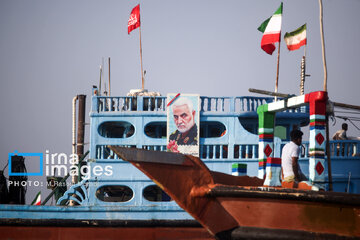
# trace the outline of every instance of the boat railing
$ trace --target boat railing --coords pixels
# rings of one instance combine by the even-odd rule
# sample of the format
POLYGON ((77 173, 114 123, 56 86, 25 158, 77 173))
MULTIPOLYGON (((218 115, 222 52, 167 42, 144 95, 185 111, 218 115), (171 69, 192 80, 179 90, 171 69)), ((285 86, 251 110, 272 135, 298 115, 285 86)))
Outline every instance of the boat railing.
MULTIPOLYGON (((334 141, 330 141, 330 158, 333 159, 348 159, 359 158, 360 160, 360 141, 358 140, 332 140, 334 141)), ((305 159, 309 158, 309 142, 305 141, 303 141, 301 147, 301 159, 305 159)), ((282 142, 280 147, 281 150, 286 143, 287 142, 282 142)))
POLYGON ((270 98, 256 97, 206 97, 201 97, 201 112, 237 112, 256 111, 258 106, 265 104, 272 101, 270 98))
MULTIPOLYGON (((258 144, 235 144, 231 146, 227 144, 200 144, 199 155, 201 159, 206 161, 217 160, 229 160, 234 159, 238 160, 247 159, 252 159, 257 160, 258 156, 258 144)), ((105 145, 96 145, 96 159, 110 160, 111 159, 120 159, 108 146, 104 144, 105 145)), ((156 144, 152 145, 146 144, 148 145, 142 145, 141 148, 146 150, 161 151, 167 151, 166 144, 162 145, 156 144)), ((136 145, 126 145, 126 144, 122 147, 136 148, 136 145)))
POLYGON ((330 141, 331 157, 344 158, 348 158, 355 157, 359 158, 360 156, 360 141, 356 140, 333 140, 335 141, 330 141))
POLYGON ((234 159, 238 160, 245 159, 257 159, 258 157, 258 145, 256 144, 235 144, 231 146, 226 144, 203 144, 205 145, 200 145, 200 157, 204 160, 221 160, 234 159))
MULTIPOLYGON (((93 111, 100 113, 105 112, 128 112, 141 111, 162 112, 166 112, 167 97, 163 96, 152 97, 148 96, 135 96, 137 97, 127 96, 112 97, 104 96, 94 96, 93 101, 93 111)), ((200 112, 221 113, 236 113, 256 111, 259 106, 273 101, 273 98, 263 97, 254 97, 250 96, 238 97, 214 97, 200 96, 200 112)), ((305 106, 300 108, 287 110, 286 112, 299 112, 304 113, 309 112, 305 106)))
POLYGON ((143 97, 145 96, 129 97, 125 96, 121 97, 112 97, 98 96, 93 98, 93 109, 97 112, 121 112, 144 111, 153 111, 158 112, 158 111, 162 112, 166 111, 166 97, 143 97))
MULTIPOLYGON (((209 144, 200 144, 199 154, 200 158, 205 161, 223 160, 225 161, 229 160, 231 161, 252 160, 256 161, 258 158, 258 144, 236 144, 232 145, 226 144, 209 144)), ((356 140, 344 140, 342 141, 330 141, 330 154, 331 159, 360 159, 360 141, 356 140)), ((108 160, 120 158, 105 145, 96 145, 96 159, 108 160)), ((143 149, 157 151, 167 151, 166 144, 147 144, 139 147, 143 149)), ((303 141, 301 148, 301 155, 300 159, 304 160, 309 159, 309 142, 303 141)), ((140 146, 128 144, 124 144, 123 147, 135 148, 140 146)), ((281 155, 281 150, 286 143, 287 142, 280 142, 280 157, 281 155)))

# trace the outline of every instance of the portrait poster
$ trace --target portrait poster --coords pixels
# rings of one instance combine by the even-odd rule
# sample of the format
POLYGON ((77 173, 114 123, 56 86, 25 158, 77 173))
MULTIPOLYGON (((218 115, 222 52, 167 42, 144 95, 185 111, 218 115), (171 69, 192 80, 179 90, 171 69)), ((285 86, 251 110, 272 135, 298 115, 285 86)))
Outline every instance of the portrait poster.
POLYGON ((167 95, 167 151, 174 152, 179 152, 185 154, 189 154, 195 156, 199 156, 200 134, 200 95, 196 94, 173 94, 171 93, 167 95))

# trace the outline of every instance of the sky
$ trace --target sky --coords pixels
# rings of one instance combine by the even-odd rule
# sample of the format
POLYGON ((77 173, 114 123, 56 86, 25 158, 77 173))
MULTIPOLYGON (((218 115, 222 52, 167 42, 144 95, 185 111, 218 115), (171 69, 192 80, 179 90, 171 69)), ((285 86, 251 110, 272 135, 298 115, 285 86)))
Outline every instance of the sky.
MULTIPOLYGON (((127 35, 127 21, 131 11, 139 1, 99 0, 65 0, 59 1, 37 0, 0 0, 0 72, 1 80, 0 109, 1 113, 0 136, 0 170, 6 166, 9 151, 30 152, 71 153, 72 99, 78 94, 87 94, 86 112, 90 110, 91 87, 99 84, 99 66, 104 58, 111 57, 111 95, 124 96, 131 89, 141 88, 141 78, 139 44, 139 28, 127 35)), ((272 55, 268 55, 260 48, 261 34, 257 29, 260 24, 274 13, 281 3, 277 0, 227 1, 203 0, 168 1, 153 0, 140 2, 142 47, 146 90, 160 92, 164 97, 168 93, 178 92, 208 96, 234 96, 255 95, 248 92, 249 87, 273 91, 275 84, 277 51, 272 55)), ((328 93, 331 101, 359 105, 358 94, 360 87, 359 77, 360 35, 359 21, 360 1, 356 0, 323 0, 326 56, 328 71, 328 93)), ((310 74, 305 83, 305 93, 323 90, 323 70, 321 50, 318 1, 313 0, 293 1, 284 1, 282 27, 282 36, 307 22, 306 72, 310 74)), ((300 74, 300 63, 305 49, 289 52, 283 40, 280 47, 279 93, 299 94, 300 74)), ((330 127, 330 135, 337 131, 343 121, 337 118, 336 125, 330 127)), ((360 136, 360 132, 349 123, 349 135, 360 136)), ((26 201, 30 203, 37 192, 30 191, 26 201)), ((89 143, 89 134, 84 137, 89 143)))

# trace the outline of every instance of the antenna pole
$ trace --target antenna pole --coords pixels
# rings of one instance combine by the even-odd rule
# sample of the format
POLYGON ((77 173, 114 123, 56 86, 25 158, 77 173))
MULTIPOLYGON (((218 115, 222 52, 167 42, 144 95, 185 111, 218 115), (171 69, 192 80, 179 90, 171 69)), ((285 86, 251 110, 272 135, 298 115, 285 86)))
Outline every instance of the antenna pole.
POLYGON ((300 91, 300 95, 303 95, 304 93, 304 88, 306 73, 306 68, 305 64, 306 56, 305 57, 306 49, 306 44, 305 46, 304 55, 303 55, 301 63, 301 74, 300 91))
POLYGON ((144 75, 143 68, 142 53, 142 48, 141 33, 141 26, 139 26, 139 31, 140 47, 140 54, 141 66, 141 70, 142 86, 142 90, 144 90, 144 75))
POLYGON ((108 79, 108 84, 109 86, 108 85, 109 91, 109 93, 108 93, 110 97, 110 57, 108 57, 108 70, 109 74, 108 79))
POLYGON ((100 65, 100 73, 99 88, 99 92, 101 96, 101 92, 102 78, 102 73, 103 69, 102 71, 102 65, 100 65))

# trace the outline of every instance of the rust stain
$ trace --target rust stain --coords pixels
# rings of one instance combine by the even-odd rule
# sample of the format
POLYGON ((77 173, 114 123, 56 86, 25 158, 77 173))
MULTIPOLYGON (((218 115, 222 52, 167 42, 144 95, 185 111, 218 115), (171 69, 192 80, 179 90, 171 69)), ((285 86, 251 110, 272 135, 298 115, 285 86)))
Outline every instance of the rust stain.
POLYGON ((315 206, 311 204, 306 204, 303 208, 302 212, 299 218, 303 225, 308 227, 310 229, 316 227, 317 231, 337 233, 343 233, 349 236, 360 235, 359 229, 360 227, 359 222, 360 216, 356 213, 356 209, 351 207, 346 207, 336 206, 329 204, 320 204, 319 206, 315 206))

